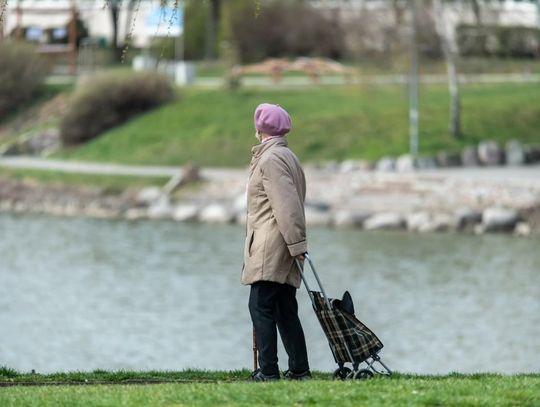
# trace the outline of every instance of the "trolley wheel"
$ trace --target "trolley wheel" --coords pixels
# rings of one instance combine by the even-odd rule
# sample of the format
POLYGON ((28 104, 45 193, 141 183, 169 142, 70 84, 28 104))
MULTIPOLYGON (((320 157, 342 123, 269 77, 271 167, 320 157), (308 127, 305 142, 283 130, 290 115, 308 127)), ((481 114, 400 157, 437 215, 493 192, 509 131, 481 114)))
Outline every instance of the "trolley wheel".
POLYGON ((349 368, 347 367, 343 367, 335 370, 333 376, 337 379, 343 380, 347 379, 347 376, 353 371, 349 368))
POLYGON ((373 372, 367 369, 362 369, 355 372, 353 378, 357 380, 367 380, 373 377, 374 376, 373 372))

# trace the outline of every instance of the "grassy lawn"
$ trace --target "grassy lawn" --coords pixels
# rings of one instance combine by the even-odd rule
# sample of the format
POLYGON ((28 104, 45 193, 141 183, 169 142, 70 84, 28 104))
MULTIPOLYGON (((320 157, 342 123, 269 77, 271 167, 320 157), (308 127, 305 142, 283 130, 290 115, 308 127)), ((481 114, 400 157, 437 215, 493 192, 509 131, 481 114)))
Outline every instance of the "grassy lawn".
MULTIPOLYGON (((458 59, 458 72, 461 74, 490 74, 513 73, 521 74, 524 73, 540 73, 540 59, 514 58, 500 58, 494 57, 490 58, 468 57, 458 59)), ((393 57, 387 58, 368 57, 361 61, 353 62, 342 62, 345 66, 356 69, 360 75, 407 74, 410 68, 409 58, 408 53, 400 55, 393 53, 393 57)), ((223 76, 226 71, 224 62, 209 62, 203 61, 196 64, 197 77, 210 77, 223 76)), ((446 74, 446 65, 444 60, 420 56, 420 72, 426 74, 446 74)), ((305 76, 305 73, 288 72, 283 76, 305 76)), ((248 76, 259 76, 261 75, 252 74, 248 76)))
POLYGON ((24 169, 16 169, 0 168, 0 179, 21 180, 34 182, 42 184, 69 185, 77 186, 81 185, 98 187, 107 192, 116 193, 124 191, 127 188, 139 188, 152 185, 159 186, 165 185, 169 178, 163 177, 147 177, 98 175, 82 174, 75 174, 57 171, 28 170, 24 169))
POLYGON ((51 386, 14 386, 0 389, 0 406, 36 405, 43 406, 114 406, 122 405, 139 406, 212 406, 216 405, 237 406, 299 406, 310 405, 343 406, 540 406, 540 375, 499 376, 490 374, 433 376, 396 375, 390 378, 377 378, 366 381, 335 381, 327 374, 318 374, 312 382, 245 383, 248 372, 207 372, 187 371, 185 372, 109 373, 105 372, 60 374, 45 376, 36 375, 0 374, 0 382, 22 380, 49 380, 68 384, 87 380, 86 385, 78 386, 67 385, 51 386), (129 385, 121 381, 135 378, 168 380, 177 382, 147 385, 129 385), (97 380, 101 380, 102 385, 91 384, 97 380))
MULTIPOLYGON (((264 101, 280 104, 289 110, 293 118, 293 130, 289 138, 291 146, 303 160, 310 161, 361 158, 373 160, 385 155, 398 155, 408 151, 408 101, 405 86, 346 86, 293 89, 242 89, 233 93, 222 90, 181 89, 178 101, 144 115, 108 132, 79 148, 57 153, 56 157, 71 159, 125 163, 179 165, 189 162, 212 166, 245 166, 249 162, 251 145, 255 143, 252 116, 255 105, 264 101)), ((540 84, 473 85, 462 86, 463 139, 456 141, 448 133, 448 95, 445 86, 424 86, 421 90, 421 106, 420 117, 421 133, 420 150, 422 154, 431 154, 443 149, 456 150, 484 139, 492 139, 503 142, 514 137, 526 143, 540 143, 540 84)))

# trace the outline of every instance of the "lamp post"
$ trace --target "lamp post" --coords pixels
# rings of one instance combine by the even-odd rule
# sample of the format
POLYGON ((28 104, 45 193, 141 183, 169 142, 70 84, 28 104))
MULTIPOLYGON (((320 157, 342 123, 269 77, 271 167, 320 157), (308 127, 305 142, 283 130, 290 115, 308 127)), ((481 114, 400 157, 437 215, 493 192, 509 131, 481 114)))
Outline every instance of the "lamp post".
POLYGON ((409 148, 411 156, 416 160, 418 155, 419 135, 419 121, 418 98, 418 65, 417 42, 417 19, 416 0, 408 0, 411 17, 410 38, 410 63, 409 86, 409 148))

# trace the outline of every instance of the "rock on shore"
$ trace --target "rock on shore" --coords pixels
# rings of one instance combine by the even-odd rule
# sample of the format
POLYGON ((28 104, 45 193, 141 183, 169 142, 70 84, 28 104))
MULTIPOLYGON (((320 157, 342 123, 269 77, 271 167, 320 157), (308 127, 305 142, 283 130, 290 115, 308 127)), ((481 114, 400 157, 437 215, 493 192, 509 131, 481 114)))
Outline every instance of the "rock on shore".
MULTIPOLYGON (((374 230, 406 230, 416 233, 452 232, 479 233, 506 232, 519 236, 540 235, 540 167, 523 172, 514 167, 468 170, 409 170, 410 159, 403 158, 398 166, 402 172, 388 172, 389 168, 397 168, 394 160, 374 171, 350 162, 343 168, 338 165, 318 168, 306 166, 308 190, 305 213, 308 226, 317 226, 374 230)), ((86 216, 108 218, 122 218, 134 221, 141 219, 163 219, 182 222, 235 223, 243 224, 246 220, 245 184, 247 175, 245 170, 229 170, 199 183, 197 188, 176 187, 182 193, 169 195, 163 186, 148 187, 137 191, 131 190, 113 194, 96 188, 37 184, 32 182, 0 179, 0 211, 45 213, 67 216, 86 216)))

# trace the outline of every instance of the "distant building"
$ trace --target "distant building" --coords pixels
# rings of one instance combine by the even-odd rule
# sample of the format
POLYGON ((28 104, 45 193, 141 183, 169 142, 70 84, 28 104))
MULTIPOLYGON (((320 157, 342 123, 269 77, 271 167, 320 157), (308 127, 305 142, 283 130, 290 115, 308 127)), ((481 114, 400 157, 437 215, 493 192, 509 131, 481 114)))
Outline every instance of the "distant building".
MULTIPOLYGON (((479 0, 480 10, 483 24, 509 26, 540 27, 540 0, 479 0)), ((343 16, 350 12, 360 12, 364 10, 387 9, 392 2, 383 0, 308 0, 313 6, 322 9, 339 10, 343 16)), ((475 17, 472 12, 471 2, 466 0, 445 1, 445 6, 453 11, 457 15, 455 19, 457 24, 462 23, 469 24, 475 22, 475 17)), ((406 7, 408 0, 403 0, 396 2, 401 8, 406 7)))
MULTIPOLYGON (((90 36, 103 38, 109 41, 112 36, 112 26, 110 12, 104 0, 16 0, 10 0, 4 15, 3 35, 7 36, 14 32, 19 24, 25 27, 31 27, 30 34, 32 36, 31 40, 38 40, 39 30, 52 29, 58 29, 66 26, 70 18, 70 9, 74 4, 81 19, 88 29, 90 36)), ((119 41, 121 42, 127 32, 133 31, 133 44, 137 46, 147 46, 153 33, 147 29, 146 24, 147 17, 160 5, 160 0, 142 0, 138 10, 133 11, 132 18, 128 22, 128 1, 122 1, 119 19, 119 41)), ((169 22, 164 20, 162 25, 166 26, 169 22)))
MULTIPOLYGON (((107 0, 10 0, 5 11, 3 25, 0 29, 4 36, 8 36, 20 25, 29 28, 27 35, 33 40, 39 40, 40 30, 48 29, 59 30, 66 25, 70 17, 69 10, 73 3, 92 37, 101 37, 109 41, 112 36, 112 28, 110 12, 107 8, 107 0), (17 11, 20 5, 21 12, 17 11)), ((490 25, 540 27, 540 0, 479 0, 481 17, 483 24, 490 25)), ((137 46, 148 46, 151 37, 159 31, 163 32, 163 27, 149 29, 146 22, 160 5, 160 0, 140 0, 138 8, 129 20, 128 1, 123 0, 119 20, 119 39, 121 43, 127 31, 133 33, 132 43, 137 46)), ((392 3, 405 10, 408 0, 395 1, 381 0, 307 0, 315 7, 335 12, 340 18, 362 14, 363 11, 376 12, 384 20, 392 21, 391 12, 392 3)), ((453 25, 475 23, 475 16, 469 2, 465 0, 456 0, 444 3, 448 10, 453 25)), ((169 22, 164 19, 162 24, 166 26, 169 22)))

